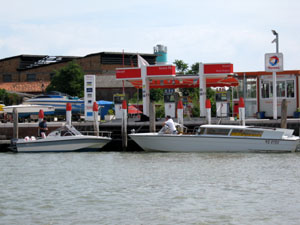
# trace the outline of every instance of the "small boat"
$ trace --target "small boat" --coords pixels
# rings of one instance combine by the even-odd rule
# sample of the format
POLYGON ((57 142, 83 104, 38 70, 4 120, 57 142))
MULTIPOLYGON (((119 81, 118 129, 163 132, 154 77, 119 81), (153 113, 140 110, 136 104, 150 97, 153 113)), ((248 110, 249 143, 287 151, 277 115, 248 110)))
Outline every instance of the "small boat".
POLYGON ((11 150, 18 152, 60 152, 83 151, 93 151, 101 149, 105 145, 111 141, 110 134, 108 137, 104 136, 100 136, 82 135, 75 127, 66 125, 53 131, 47 136, 43 138, 27 137, 23 139, 12 140, 11 150))
POLYGON ((25 104, 21 104, 19 105, 5 106, 2 108, 4 113, 13 113, 13 109, 16 108, 18 113, 18 116, 21 118, 28 117, 31 115, 38 115, 40 110, 42 109, 44 111, 44 115, 53 115, 54 113, 55 108, 52 106, 37 105, 25 104))
POLYGON ((164 128, 158 133, 135 133, 129 134, 130 138, 132 139, 141 147, 146 151, 184 152, 295 152, 298 144, 299 144, 299 137, 292 135, 294 131, 290 129, 274 128, 268 128, 249 126, 225 125, 203 125, 194 130, 196 130, 196 132, 192 134, 167 134, 162 131, 164 128))
POLYGON ((59 92, 49 92, 48 94, 44 95, 39 95, 35 97, 29 99, 23 102, 23 104, 33 104, 47 106, 51 106, 55 108, 55 114, 58 115, 65 115, 66 111, 66 105, 67 103, 71 103, 72 107, 72 114, 84 114, 84 100, 81 99, 77 97, 73 97, 59 92))

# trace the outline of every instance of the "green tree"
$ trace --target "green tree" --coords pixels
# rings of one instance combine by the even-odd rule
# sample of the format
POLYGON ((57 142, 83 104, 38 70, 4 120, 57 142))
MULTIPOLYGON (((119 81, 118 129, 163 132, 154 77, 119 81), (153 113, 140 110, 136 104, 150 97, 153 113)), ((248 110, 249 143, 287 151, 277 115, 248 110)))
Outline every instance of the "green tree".
POLYGON ((163 89, 151 89, 150 92, 150 99, 153 101, 157 102, 163 100, 163 89))
POLYGON ((176 66, 176 69, 179 74, 185 74, 188 70, 188 64, 184 62, 182 61, 184 60, 176 60, 173 62, 176 66))
POLYGON ((64 67, 57 71, 55 71, 55 74, 51 81, 50 85, 47 87, 46 91, 58 91, 74 96, 82 97, 84 94, 84 74, 82 69, 75 61, 71 61, 73 62, 70 62, 64 67))
POLYGON ((7 100, 7 96, 8 94, 5 89, 0 89, 0 101, 3 102, 4 105, 7 100))
POLYGON ((199 72, 199 67, 200 63, 196 63, 192 65, 190 70, 188 70, 188 74, 198 74, 199 72))
POLYGON ((4 103, 2 104, 9 105, 13 105, 20 104, 22 102, 22 98, 17 95, 18 94, 13 93, 9 93, 4 89, 0 89, 0 101, 4 103))

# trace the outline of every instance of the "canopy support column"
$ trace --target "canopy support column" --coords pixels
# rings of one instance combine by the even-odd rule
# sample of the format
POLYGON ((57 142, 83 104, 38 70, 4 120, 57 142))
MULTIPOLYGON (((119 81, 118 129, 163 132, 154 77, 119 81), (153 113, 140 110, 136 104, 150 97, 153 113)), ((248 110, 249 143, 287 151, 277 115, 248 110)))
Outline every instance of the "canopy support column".
POLYGON ((204 65, 205 64, 201 63, 199 65, 199 92, 200 110, 200 117, 206 117, 206 111, 205 107, 206 99, 206 78, 204 72, 204 65))
POLYGON ((149 81, 146 76, 146 67, 142 67, 141 69, 142 77, 142 88, 143 104, 143 114, 147 116, 149 116, 149 112, 150 98, 150 88, 149 81))

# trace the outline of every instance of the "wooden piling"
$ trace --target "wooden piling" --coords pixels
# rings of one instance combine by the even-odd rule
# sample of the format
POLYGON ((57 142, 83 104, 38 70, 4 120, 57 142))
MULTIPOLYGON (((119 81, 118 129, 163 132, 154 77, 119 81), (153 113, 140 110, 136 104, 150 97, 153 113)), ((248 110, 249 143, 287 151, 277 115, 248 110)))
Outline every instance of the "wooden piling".
POLYGON ((156 122, 155 113, 156 113, 155 110, 155 103, 151 102, 150 104, 149 113, 149 128, 150 132, 156 132, 156 125, 155 120, 156 122))
POLYGON ((281 128, 287 128, 287 103, 286 99, 283 99, 281 106, 281 128))
POLYGON ((205 104, 206 110, 206 118, 207 124, 211 124, 211 103, 210 99, 206 99, 206 106, 205 104))
POLYGON ((93 105, 93 115, 94 121, 93 121, 95 136, 99 136, 99 128, 98 113, 98 106, 97 102, 94 102, 93 105))
POLYGON ((183 117, 184 119, 183 114, 183 105, 181 100, 179 100, 177 106, 177 116, 178 122, 180 125, 180 129, 178 131, 179 133, 183 133, 183 126, 184 122, 183 117))
POLYGON ((239 103, 239 118, 242 126, 245 126, 245 106, 244 99, 241 97, 240 96, 239 103))
POLYGON ((127 148, 128 141, 127 130, 127 104, 126 100, 123 100, 122 107, 122 126, 121 130, 122 140, 122 148, 124 152, 127 148))
POLYGON ((69 126, 73 125, 72 124, 72 107, 71 103, 67 103, 66 106, 66 124, 69 126))
POLYGON ((17 108, 13 108, 13 137, 14 139, 18 139, 18 132, 19 134, 18 125, 18 112, 17 108))

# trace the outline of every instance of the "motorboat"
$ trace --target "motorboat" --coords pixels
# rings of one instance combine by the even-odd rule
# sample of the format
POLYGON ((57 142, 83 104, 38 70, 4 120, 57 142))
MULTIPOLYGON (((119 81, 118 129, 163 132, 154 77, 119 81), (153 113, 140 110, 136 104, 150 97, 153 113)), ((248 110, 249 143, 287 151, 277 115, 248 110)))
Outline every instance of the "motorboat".
POLYGON ((83 151, 93 151, 101 149, 104 146, 111 141, 110 132, 106 132, 110 135, 106 136, 102 136, 82 135, 74 126, 65 125, 53 131, 47 136, 43 138, 30 137, 26 137, 21 139, 12 140, 11 150, 18 152, 60 152, 83 151))
POLYGON ((184 152, 295 152, 299 143, 299 137, 293 135, 294 130, 278 128, 270 128, 250 126, 226 125, 203 125, 196 128, 194 133, 188 134, 190 133, 169 134, 163 126, 161 131, 157 133, 135 133, 129 134, 130 138, 135 141, 138 145, 146 151, 184 152))
POLYGON ((35 97, 28 99, 23 102, 23 104, 31 104, 47 106, 53 106, 55 109, 55 114, 58 115, 65 115, 66 111, 66 105, 67 103, 71 103, 72 107, 72 114, 84 114, 84 100, 81 99, 77 97, 73 97, 63 93, 57 92, 50 92, 44 95, 39 95, 35 97))
POLYGON ((52 106, 39 105, 27 104, 19 104, 21 105, 16 105, 6 106, 2 107, 4 113, 13 113, 13 109, 16 108, 18 113, 18 116, 21 118, 29 117, 31 115, 38 115, 40 110, 43 110, 45 116, 46 115, 53 115, 54 113, 55 108, 52 106))

